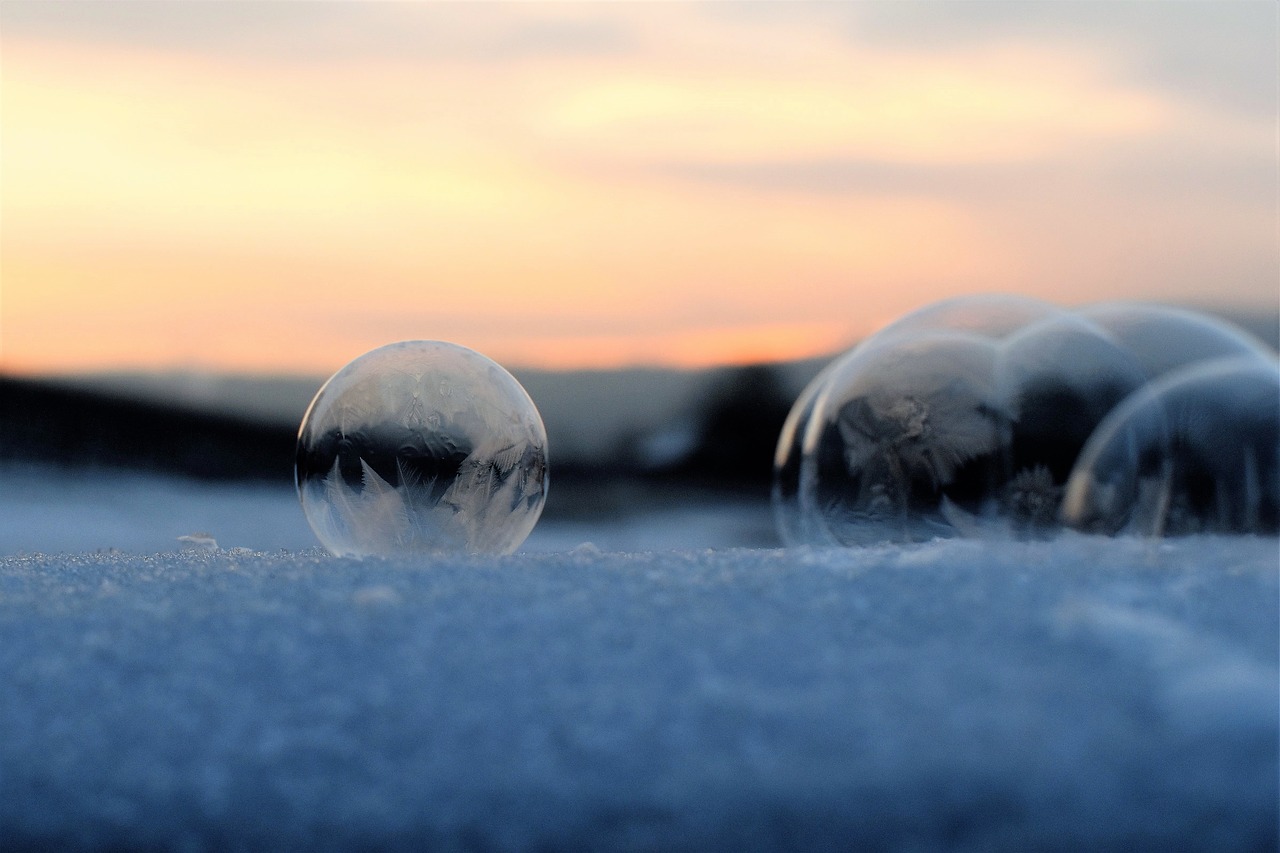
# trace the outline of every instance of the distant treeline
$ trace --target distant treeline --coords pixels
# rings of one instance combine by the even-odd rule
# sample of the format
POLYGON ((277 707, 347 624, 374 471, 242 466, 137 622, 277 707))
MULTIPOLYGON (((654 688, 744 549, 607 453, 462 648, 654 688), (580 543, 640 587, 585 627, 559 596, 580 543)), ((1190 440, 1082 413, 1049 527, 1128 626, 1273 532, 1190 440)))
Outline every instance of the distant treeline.
POLYGON ((125 398, 51 383, 0 377, 0 460, 25 461, 80 467, 121 468, 171 473, 212 480, 291 481, 297 428, 125 398))
MULTIPOLYGON (((71 467, 117 468, 168 473, 210 480, 252 480, 292 483, 297 426, 245 416, 221 413, 54 382, 0 377, 0 461, 36 462, 71 467)), ((551 480, 563 484, 612 478, 701 485, 767 494, 773 450, 792 397, 776 370, 764 365, 721 371, 681 416, 688 440, 677 452, 656 460, 644 451, 645 434, 620 435, 614 452, 596 460, 556 465, 553 452, 551 480)))

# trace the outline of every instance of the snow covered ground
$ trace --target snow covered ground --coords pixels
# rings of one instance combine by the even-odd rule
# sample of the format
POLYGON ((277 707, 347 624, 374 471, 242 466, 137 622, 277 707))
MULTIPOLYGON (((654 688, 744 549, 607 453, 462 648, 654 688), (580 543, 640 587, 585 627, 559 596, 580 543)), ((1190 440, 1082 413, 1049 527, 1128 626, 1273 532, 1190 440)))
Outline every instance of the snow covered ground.
MULTIPOLYGON (((30 553, 71 553, 113 551, 148 554, 192 547, 179 539, 197 534, 212 538, 219 547, 266 551, 311 549, 319 544, 308 525, 292 485, 213 483, 149 474, 101 470, 80 472, 36 466, 0 465, 0 556, 30 553)), ((556 513, 555 506, 566 496, 553 479, 547 512, 521 550, 527 552, 565 551, 588 542, 604 550, 629 551, 777 545, 771 512, 764 501, 707 501, 683 494, 670 505, 655 504, 650 494, 631 505, 612 488, 585 517, 580 509, 556 513)), ((589 503, 579 495, 577 503, 589 503)))
POLYGON ((317 551, 292 492, 131 476, 48 476, 34 469, 7 469, 0 483, 0 848, 235 849, 645 849, 1276 850, 1280 820, 1280 550, 1275 539, 1201 537, 1157 542, 1067 535, 1047 542, 949 540, 912 546, 823 551, 732 548, 770 522, 761 506, 681 507, 604 524, 560 523, 536 530, 526 553, 500 558, 396 562, 338 560, 317 551), (222 548, 177 552, 179 535, 209 532, 222 548))

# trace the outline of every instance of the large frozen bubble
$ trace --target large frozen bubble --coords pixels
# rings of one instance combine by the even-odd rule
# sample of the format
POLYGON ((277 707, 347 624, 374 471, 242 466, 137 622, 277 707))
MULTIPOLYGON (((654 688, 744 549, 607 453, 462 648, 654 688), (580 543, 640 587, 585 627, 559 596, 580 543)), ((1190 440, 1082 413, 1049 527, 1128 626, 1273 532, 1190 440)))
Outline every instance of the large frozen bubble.
POLYGON ((1205 532, 1275 535, 1280 529, 1280 367, 1249 357, 1202 362, 1171 373, 1145 386, 1110 413, 1087 443, 1070 478, 1063 507, 1064 521, 1078 529, 1106 534, 1177 535, 1205 532))
POLYGON ((1275 352, 1227 322, 1188 310, 1141 303, 1103 303, 1074 312, 1028 297, 980 295, 940 301, 905 316, 827 366, 799 396, 780 434, 774 460, 773 505, 776 526, 785 545, 848 545, 910 540, 942 535, 1045 535, 1067 522, 1086 529, 1235 530, 1266 529, 1275 466, 1249 437, 1266 433, 1255 423, 1240 437, 1224 424, 1221 434, 1249 449, 1226 481, 1241 486, 1243 498, 1218 489, 1214 512, 1206 514, 1203 483, 1207 463, 1186 461, 1192 426, 1213 420, 1198 414, 1185 423, 1173 418, 1146 432, 1166 436, 1164 459, 1180 460, 1155 493, 1146 473, 1138 486, 1122 488, 1103 475, 1117 458, 1096 450, 1092 485, 1076 477, 1082 454, 1119 404, 1141 394, 1149 382, 1225 356, 1275 372, 1275 352), (1252 509, 1232 509, 1240 500, 1259 495, 1252 509), (1151 504, 1149 494, 1166 495, 1166 504, 1151 504))
POLYGON ((1229 357, 1255 358, 1264 363, 1274 360, 1275 354, 1267 345, 1243 330, 1224 320, 1184 308, 1137 302, 1106 302, 1083 307, 1078 313, 1103 329, 1132 355, 1148 377, 1154 379, 1174 370, 1197 362, 1229 357))
POLYGON ((987 339, 971 335, 939 332, 900 338, 884 346, 865 348, 836 364, 814 399, 802 441, 797 496, 799 523, 797 531, 803 543, 815 545, 851 545, 927 539, 950 532, 954 513, 980 514, 1002 479, 1002 418, 998 410, 994 374, 997 346, 987 339))
POLYGON ((1033 297, 1010 294, 983 293, 957 296, 934 302, 907 314, 882 329, 867 339, 863 346, 873 346, 900 338, 931 332, 957 332, 970 334, 998 342, 1032 324, 1063 316, 1067 311, 1053 304, 1033 297))
POLYGON ((1007 422, 1006 442, 1007 480, 1002 489, 1001 514, 1014 528, 1023 531, 1050 531, 1058 526, 1063 489, 1080 453, 1095 428, 1119 402, 1144 384, 1147 377, 1129 351, 1090 321, 1069 313, 1022 328, 1001 344, 996 366, 997 404, 1007 422))
POLYGON ((336 555, 375 556, 444 553, 506 554, 515 550, 528 536, 541 513, 547 490, 546 436, 541 417, 529 396, 509 373, 488 358, 462 346, 438 341, 407 341, 387 345, 364 354, 335 373, 317 393, 302 421, 297 444, 295 481, 306 518, 323 545, 336 555))
POLYGON ((829 364, 812 379, 797 398, 784 421, 780 431, 773 462, 771 493, 771 504, 776 531, 785 546, 795 546, 814 543, 814 535, 808 530, 812 518, 801 511, 800 485, 803 439, 816 403, 828 380, 842 362, 838 359, 829 364))
MULTIPOLYGON (((951 528, 941 512, 964 524, 965 513, 955 501, 964 488, 941 487, 926 501, 916 486, 916 497, 896 509, 896 519, 891 522, 881 500, 875 508, 862 498, 840 498, 840 483, 865 485, 863 476, 846 476, 833 463, 832 442, 845 441, 828 429, 820 444, 829 457, 819 465, 816 459, 803 464, 803 444, 815 407, 832 379, 854 386, 835 390, 836 396, 861 393, 854 387, 868 388, 869 398, 883 402, 897 376, 908 374, 917 385, 933 366, 933 355, 923 355, 923 361, 870 380, 864 370, 882 370, 885 364, 902 364, 902 357, 921 350, 910 342, 916 339, 958 336, 969 343, 956 343, 963 351, 976 346, 985 360, 992 356, 994 346, 1032 324, 1065 316, 1067 311, 1035 297, 979 293, 934 302, 898 319, 827 365, 796 399, 781 431, 773 461, 773 519, 783 544, 835 544, 899 538, 903 535, 925 535, 951 528), (872 358, 868 353, 880 348, 900 351, 872 358), (869 393, 868 382, 880 383, 878 391, 869 393), (988 346, 973 342, 980 337, 988 346)), ((998 421, 996 401, 990 388, 984 418, 998 421)), ((1003 479, 988 462, 987 484, 994 489, 1003 479)), ((923 345, 924 353, 946 353, 947 345, 923 345)), ((880 495, 896 492, 884 482, 872 486, 880 495)), ((975 505, 975 494, 966 494, 961 504, 975 505)), ((988 387, 994 379, 988 374, 978 383, 988 387)), ((937 430, 937 416, 933 416, 930 427, 937 430)), ((982 494, 991 501, 996 494, 982 494)), ((947 367, 938 367, 945 376, 947 367)))

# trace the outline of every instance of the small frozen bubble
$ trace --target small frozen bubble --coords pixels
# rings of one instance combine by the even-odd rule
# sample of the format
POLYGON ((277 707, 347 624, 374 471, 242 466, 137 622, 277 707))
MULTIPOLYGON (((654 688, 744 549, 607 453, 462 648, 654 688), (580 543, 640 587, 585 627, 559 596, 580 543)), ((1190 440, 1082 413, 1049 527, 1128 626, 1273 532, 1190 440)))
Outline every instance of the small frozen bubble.
POLYGON ((1063 489, 1080 452, 1095 428, 1119 402, 1144 384, 1147 377, 1130 353, 1092 322, 1068 313, 1021 329, 1001 344, 996 368, 999 408, 1007 418, 1007 479, 1001 499, 1001 515, 1023 532, 1057 528, 1063 489))
POLYGON ((1084 307, 1078 313, 1103 329, 1118 343, 1129 351, 1149 379, 1158 378, 1173 370, 1202 361, 1230 357, 1254 358, 1265 364, 1275 359, 1275 353, 1267 345, 1248 333, 1224 320, 1191 310, 1162 305, 1134 302, 1106 302, 1084 307))
POLYGON ((1280 367, 1247 357, 1204 362, 1173 372, 1145 386, 1118 406, 1098 427, 1081 454, 1067 486, 1062 516, 1069 525, 1088 532, 1148 535, 1182 535, 1194 533, 1275 534, 1280 532, 1280 367))
POLYGON ((300 427, 294 476, 305 516, 322 544, 335 555, 376 556, 441 553, 507 554, 515 550, 528 536, 541 513, 546 495, 546 436, 541 417, 529 396, 509 373, 489 359, 465 347, 439 341, 407 341, 380 347, 350 362, 326 382, 311 403, 300 427))
POLYGON ((994 372, 997 348, 990 340, 963 334, 929 332, 858 351, 835 367, 814 401, 802 443, 797 502, 801 522, 793 533, 811 545, 857 545, 888 541, 915 541, 955 533, 950 517, 979 514, 1000 484, 1003 470, 1002 419, 997 406, 994 372))

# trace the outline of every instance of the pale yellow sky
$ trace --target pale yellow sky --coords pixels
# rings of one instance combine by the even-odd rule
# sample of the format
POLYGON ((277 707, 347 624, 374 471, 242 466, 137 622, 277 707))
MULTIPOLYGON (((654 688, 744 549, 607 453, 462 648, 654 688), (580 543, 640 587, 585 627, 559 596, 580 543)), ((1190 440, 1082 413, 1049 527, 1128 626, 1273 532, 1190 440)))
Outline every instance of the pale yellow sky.
POLYGON ((1119 296, 1275 310, 1280 277, 1277 243, 1276 7, 1270 3, 663 4, 51 3, 5 0, 0 14, 0 370, 16 373, 148 368, 323 372, 392 339, 440 338, 468 345, 512 366, 576 367, 642 363, 692 365, 825 354, 927 301, 963 292, 1012 291, 1072 304, 1119 296))

